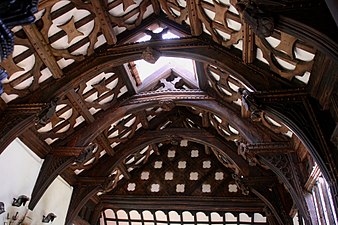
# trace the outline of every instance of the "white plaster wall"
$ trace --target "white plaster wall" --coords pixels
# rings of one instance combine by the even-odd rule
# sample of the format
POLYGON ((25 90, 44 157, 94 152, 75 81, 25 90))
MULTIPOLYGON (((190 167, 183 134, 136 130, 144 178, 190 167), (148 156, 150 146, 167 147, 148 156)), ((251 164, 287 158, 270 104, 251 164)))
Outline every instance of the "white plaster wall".
POLYGON ((34 209, 35 210, 28 215, 33 219, 31 225, 40 224, 42 219, 42 215, 46 215, 51 212, 58 216, 54 220, 52 224, 55 225, 64 225, 65 223, 66 216, 70 201, 72 193, 72 187, 65 181, 59 176, 58 176, 49 187, 40 200, 34 209))
POLYGON ((43 160, 30 151, 19 139, 15 139, 6 149, 0 156, 0 201, 5 203, 6 213, 0 215, 0 222, 4 222, 5 217, 7 213, 11 211, 10 207, 14 198, 16 198, 21 195, 25 195, 30 197, 33 188, 43 161, 43 160))
POLYGON ((42 224, 42 216, 52 212, 57 215, 57 217, 52 224, 59 225, 64 225, 66 215, 72 192, 72 187, 67 184, 61 177, 58 177, 50 186, 40 200, 32 212, 27 209, 28 204, 24 207, 17 208, 11 206, 13 199, 21 195, 31 196, 32 191, 42 165, 43 161, 18 139, 15 139, 0 156, 0 201, 5 203, 6 212, 0 215, 0 224, 5 224, 7 212, 12 213, 18 211, 21 215, 28 211, 27 216, 32 219, 28 219, 29 224, 36 225, 42 224))

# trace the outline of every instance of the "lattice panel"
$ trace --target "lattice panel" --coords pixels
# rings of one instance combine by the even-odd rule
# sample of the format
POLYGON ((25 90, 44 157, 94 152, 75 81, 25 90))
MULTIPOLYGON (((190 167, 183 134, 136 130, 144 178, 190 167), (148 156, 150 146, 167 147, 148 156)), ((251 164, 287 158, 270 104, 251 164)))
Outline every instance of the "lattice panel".
POLYGON ((224 100, 228 102, 232 102, 238 105, 241 105, 241 97, 238 91, 241 87, 242 88, 248 89, 243 83, 232 76, 228 73, 214 66, 210 65, 206 65, 206 73, 208 77, 208 82, 209 86, 213 88, 224 100))
POLYGON ((208 127, 206 126, 212 125, 220 135, 229 141, 239 141, 243 139, 240 134, 238 130, 228 121, 213 113, 204 111, 200 109, 193 108, 189 108, 190 111, 195 114, 200 116, 202 118, 203 126, 208 127))
POLYGON ((119 75, 115 73, 113 68, 112 68, 105 71, 86 81, 79 85, 77 92, 83 100, 86 107, 92 115, 96 114, 99 110, 104 110, 113 105, 119 100, 117 99, 124 97, 128 90, 124 82, 119 75))
POLYGON ((257 50, 256 58, 269 65, 272 71, 278 74, 282 77, 290 80, 294 78, 294 77, 301 81, 305 84, 308 82, 314 61, 313 60, 316 52, 314 48, 310 46, 306 45, 300 40, 292 36, 282 32, 275 31, 273 35, 267 38, 263 39, 256 37, 255 42, 257 50))
POLYGON ((117 0, 113 1, 106 1, 107 7, 109 11, 110 16, 110 20, 112 21, 114 30, 116 35, 123 32, 123 31, 132 29, 136 27, 141 23, 143 19, 147 18, 149 15, 153 13, 153 8, 150 0, 117 0))
POLYGON ((71 1, 53 1, 49 4, 40 12, 43 25, 41 33, 48 44, 50 44, 52 53, 57 57, 62 57, 58 62, 61 68, 65 67, 75 60, 82 60, 84 55, 89 55, 93 53, 95 47, 97 47, 105 42, 105 37, 98 35, 101 29, 99 20, 91 4, 89 4, 76 0, 71 1))
POLYGON ((139 225, 143 224, 150 225, 161 224, 159 225, 171 224, 175 225, 184 224, 196 224, 200 225, 213 224, 241 225, 260 225, 267 224, 267 220, 265 216, 260 213, 254 213, 252 212, 248 213, 213 211, 182 211, 168 210, 164 211, 160 210, 141 210, 111 209, 107 209, 101 212, 100 225, 113 225, 117 224, 124 225, 132 224, 135 225, 139 225))
POLYGON ((17 27, 14 29, 21 29, 15 33, 15 43, 14 50, 13 54, 1 63, 1 67, 5 69, 9 75, 8 79, 3 81, 4 88, 4 92, 1 96, 5 102, 9 102, 19 97, 25 96, 38 89, 42 83, 52 76, 51 72, 42 61, 37 52, 35 52, 33 47, 21 28, 17 27))
POLYGON ((177 142, 156 144, 155 146, 149 146, 142 150, 138 155, 129 156, 125 161, 127 168, 130 162, 135 162, 139 166, 131 172, 132 178, 128 180, 124 180, 112 193, 114 195, 126 195, 175 196, 179 195, 186 196, 217 196, 221 197, 228 196, 243 196, 236 184, 231 175, 233 171, 226 168, 221 164, 213 154, 206 154, 204 146, 184 140, 177 142))
POLYGON ((237 0, 224 1, 208 0, 198 0, 198 12, 199 18, 202 22, 203 27, 203 31, 211 36, 214 41, 226 47, 239 43, 242 38, 242 26, 240 17, 238 12, 235 7, 237 0))

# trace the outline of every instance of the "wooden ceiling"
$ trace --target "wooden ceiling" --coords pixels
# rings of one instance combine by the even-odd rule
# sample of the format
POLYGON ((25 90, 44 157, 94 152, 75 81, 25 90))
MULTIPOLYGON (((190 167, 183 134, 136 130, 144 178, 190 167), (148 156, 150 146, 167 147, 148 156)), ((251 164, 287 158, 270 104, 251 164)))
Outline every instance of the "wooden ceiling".
POLYGON ((137 204, 138 209, 152 209, 153 202, 160 201, 166 210, 196 210, 199 205, 210 211, 257 212, 267 216, 269 224, 291 224, 290 212, 297 207, 301 216, 310 224, 310 217, 302 190, 315 159, 330 182, 337 186, 337 156, 333 154, 334 144, 327 139, 335 140, 334 123, 337 119, 337 44, 323 31, 312 32, 295 20, 293 12, 325 10, 325 3, 316 1, 282 1, 258 4, 261 9, 274 19, 275 29, 270 37, 260 37, 236 9, 237 0, 223 1, 192 0, 180 1, 145 0, 81 1, 41 0, 35 24, 14 28, 16 45, 13 55, 0 64, 10 76, 3 83, 4 92, 0 100, 2 130, 0 152, 16 137, 20 137, 29 148, 45 160, 32 194, 29 206, 32 210, 52 181, 61 174, 74 188, 66 224, 96 224, 102 210, 109 208, 122 208, 129 204, 137 204), (142 59, 156 61, 158 56, 181 57, 194 60, 198 83, 194 85, 180 72, 157 73, 147 82, 141 82, 134 61, 142 59), (168 30, 180 38, 164 39, 153 33, 150 41, 136 42, 139 38, 160 27, 168 30), (228 186, 237 184, 239 191, 227 191, 228 186), (186 171, 177 165, 186 161, 186 171), (314 39, 320 34, 326 42, 314 39), (146 171, 150 179, 141 178, 146 171), (174 205, 179 199, 183 205, 174 205))

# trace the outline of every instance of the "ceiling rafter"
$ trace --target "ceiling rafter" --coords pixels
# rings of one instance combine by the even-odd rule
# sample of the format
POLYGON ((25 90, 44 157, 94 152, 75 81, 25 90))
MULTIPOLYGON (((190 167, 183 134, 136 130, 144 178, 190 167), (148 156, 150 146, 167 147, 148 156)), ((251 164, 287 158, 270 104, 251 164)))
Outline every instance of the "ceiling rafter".
POLYGON ((109 18, 109 16, 107 12, 107 7, 103 2, 102 0, 97 0, 99 1, 91 1, 91 3, 100 22, 100 26, 102 27, 102 31, 106 39, 108 44, 111 45, 115 44, 117 41, 117 39, 109 18))
POLYGON ((23 26, 23 30, 24 30, 33 46, 41 59, 51 72, 56 79, 60 78, 63 76, 63 72, 58 65, 52 53, 52 51, 45 41, 43 37, 39 31, 38 30, 35 24, 31 24, 33 25, 29 25, 23 26))

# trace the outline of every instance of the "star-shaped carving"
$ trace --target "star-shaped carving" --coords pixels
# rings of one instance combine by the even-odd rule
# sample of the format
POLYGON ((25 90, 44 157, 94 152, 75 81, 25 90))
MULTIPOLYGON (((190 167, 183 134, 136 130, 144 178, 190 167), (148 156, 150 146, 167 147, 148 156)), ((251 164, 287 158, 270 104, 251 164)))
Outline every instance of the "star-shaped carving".
POLYGON ((106 78, 102 79, 99 83, 92 85, 94 89, 95 88, 97 90, 99 95, 97 96, 101 96, 104 93, 111 90, 111 88, 110 90, 107 86, 106 88, 106 79, 104 79, 106 78))
POLYGON ((16 64, 15 63, 13 60, 12 55, 10 56, 5 60, 1 64, 1 65, 7 72, 9 76, 15 73, 20 71, 24 71, 24 69, 20 67, 16 64))
POLYGON ((134 0, 123 0, 123 10, 126 11, 126 9, 130 6, 135 4, 134 0))
POLYGON ((75 38, 79 36, 81 36, 85 34, 77 30, 77 28, 75 26, 74 18, 72 15, 72 17, 68 22, 63 25, 59 25, 58 27, 65 31, 68 37, 68 44, 75 38))

